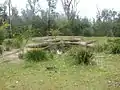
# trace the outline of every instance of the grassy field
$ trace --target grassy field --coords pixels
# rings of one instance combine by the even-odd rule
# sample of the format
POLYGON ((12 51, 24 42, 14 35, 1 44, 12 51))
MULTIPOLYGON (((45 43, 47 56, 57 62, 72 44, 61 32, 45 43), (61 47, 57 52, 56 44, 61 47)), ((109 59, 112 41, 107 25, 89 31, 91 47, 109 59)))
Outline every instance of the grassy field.
MULTIPOLYGON (((55 55, 55 58, 52 60, 42 62, 38 63, 29 63, 25 62, 15 64, 11 63, 1 63, 0 66, 0 90, 120 90, 120 55, 115 55, 100 53, 95 53, 95 56, 94 61, 98 64, 96 65, 87 65, 89 66, 81 65, 74 65, 72 64, 72 60, 70 60, 68 56, 64 55, 58 56, 59 55, 55 55), (56 68, 57 69, 49 70, 45 70, 47 69, 45 68, 49 66, 55 66, 56 68)), ((92 37, 90 38, 84 38, 82 39, 89 40, 98 40, 100 44, 101 43, 105 42, 106 38, 104 37, 92 37)))

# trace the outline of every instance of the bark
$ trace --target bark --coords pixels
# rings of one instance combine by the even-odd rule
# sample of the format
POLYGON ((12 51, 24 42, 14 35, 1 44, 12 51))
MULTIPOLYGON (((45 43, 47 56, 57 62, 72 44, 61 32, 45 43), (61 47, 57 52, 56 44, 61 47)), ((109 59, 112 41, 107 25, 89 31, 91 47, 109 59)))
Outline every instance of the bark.
POLYGON ((48 46, 59 45, 64 44, 65 46, 70 45, 79 45, 89 47, 94 47, 94 44, 92 44, 96 41, 83 42, 82 41, 76 42, 64 41, 60 41, 62 42, 47 42, 35 44, 30 44, 25 47, 30 48, 43 48, 48 46))

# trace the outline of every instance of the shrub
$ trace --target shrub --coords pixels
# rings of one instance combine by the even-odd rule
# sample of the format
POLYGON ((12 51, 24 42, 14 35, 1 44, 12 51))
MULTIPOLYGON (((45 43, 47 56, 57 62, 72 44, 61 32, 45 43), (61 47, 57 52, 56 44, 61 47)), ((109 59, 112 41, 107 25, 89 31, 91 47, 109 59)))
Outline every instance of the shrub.
POLYGON ((47 53, 45 51, 41 50, 32 50, 28 51, 25 55, 25 59, 28 61, 33 61, 37 62, 49 59, 47 57, 47 53))
POLYGON ((3 53, 3 49, 4 50, 2 45, 0 45, 0 55, 4 54, 3 53))
POLYGON ((88 65, 89 63, 90 65, 93 58, 93 52, 85 48, 74 48, 69 52, 71 52, 70 55, 76 60, 78 64, 83 64, 81 63, 88 65))
POLYGON ((98 44, 92 49, 96 52, 103 52, 107 50, 108 45, 104 43, 105 44, 98 44))
POLYGON ((22 44, 22 42, 20 40, 16 39, 14 39, 13 42, 12 47, 16 48, 20 48, 22 44))
POLYGON ((108 39, 107 41, 108 47, 107 47, 110 53, 113 54, 119 54, 120 52, 120 39, 108 39))
POLYGON ((11 39, 5 39, 3 42, 4 47, 5 45, 5 50, 7 51, 11 51, 9 50, 11 49, 13 44, 13 40, 11 39))
POLYGON ((9 51, 13 48, 20 48, 22 44, 22 42, 20 40, 16 39, 5 39, 3 42, 4 47, 5 45, 6 51, 9 51))
POLYGON ((5 36, 4 38, 4 34, 2 30, 0 30, 0 46, 4 40, 5 36))
POLYGON ((115 54, 119 54, 120 52, 120 43, 119 45, 117 44, 116 44, 112 46, 110 52, 110 53, 115 54))

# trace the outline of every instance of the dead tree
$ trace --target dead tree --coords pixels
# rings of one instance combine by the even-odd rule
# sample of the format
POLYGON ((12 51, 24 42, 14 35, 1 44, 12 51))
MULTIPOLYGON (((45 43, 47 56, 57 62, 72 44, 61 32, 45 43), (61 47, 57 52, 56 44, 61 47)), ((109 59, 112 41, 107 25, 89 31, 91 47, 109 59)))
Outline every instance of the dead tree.
POLYGON ((80 0, 61 0, 62 4, 65 14, 66 15, 68 20, 72 20, 77 16, 79 12, 78 13, 77 7, 79 3, 80 0))

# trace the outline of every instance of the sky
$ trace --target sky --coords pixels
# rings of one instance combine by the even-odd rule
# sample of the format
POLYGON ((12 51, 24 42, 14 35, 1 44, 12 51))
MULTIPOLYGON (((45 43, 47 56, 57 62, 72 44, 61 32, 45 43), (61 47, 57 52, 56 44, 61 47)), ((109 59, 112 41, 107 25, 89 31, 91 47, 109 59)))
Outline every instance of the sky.
MULTIPOLYGON (((106 8, 107 9, 113 9, 117 11, 120 11, 120 0, 80 0, 80 2, 78 6, 78 11, 80 11, 79 15, 82 17, 86 17, 85 16, 89 18, 95 18, 97 10, 97 8, 95 7, 97 7, 101 10, 106 8)), ((17 7, 17 8, 19 11, 20 12, 22 8, 25 8, 26 6, 27 0, 10 0, 12 1, 12 5, 17 7)), ((60 12, 63 12, 62 3, 61 5, 61 0, 58 0, 57 7, 57 9, 56 10, 60 12)), ((46 0, 40 0, 40 2, 41 8, 46 9, 47 4, 46 0)), ((6 0, 0 0, 0 3, 2 3, 6 0)))

